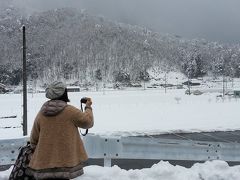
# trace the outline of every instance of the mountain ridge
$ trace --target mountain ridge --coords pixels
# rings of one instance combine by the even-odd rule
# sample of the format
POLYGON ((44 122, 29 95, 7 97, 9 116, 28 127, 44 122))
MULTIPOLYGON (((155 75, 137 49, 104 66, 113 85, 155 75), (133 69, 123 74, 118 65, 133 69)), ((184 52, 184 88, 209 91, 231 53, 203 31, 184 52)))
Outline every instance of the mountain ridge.
MULTIPOLYGON (((183 73, 190 78, 203 76, 208 74, 238 77, 240 74, 240 47, 238 44, 232 45, 221 44, 197 39, 189 40, 173 35, 165 35, 150 31, 147 28, 109 21, 102 17, 93 16, 82 10, 81 11, 71 8, 64 8, 35 13, 28 17, 24 17, 19 10, 12 8, 9 12, 0 14, 0 34, 1 41, 0 52, 2 55, 0 58, 0 71, 7 76, 11 75, 13 71, 20 71, 21 67, 21 28, 23 24, 26 26, 27 40, 28 78, 32 80, 39 80, 43 82, 47 82, 56 79, 79 79, 83 82, 110 81, 110 82, 121 81, 147 81, 149 76, 147 71, 151 68, 156 67, 161 70, 168 71, 175 70, 183 73), (7 15, 13 18, 4 19, 7 15)), ((1 77, 0 83, 12 84, 11 80, 1 77)), ((20 79, 15 79, 14 84, 19 83, 20 79)))

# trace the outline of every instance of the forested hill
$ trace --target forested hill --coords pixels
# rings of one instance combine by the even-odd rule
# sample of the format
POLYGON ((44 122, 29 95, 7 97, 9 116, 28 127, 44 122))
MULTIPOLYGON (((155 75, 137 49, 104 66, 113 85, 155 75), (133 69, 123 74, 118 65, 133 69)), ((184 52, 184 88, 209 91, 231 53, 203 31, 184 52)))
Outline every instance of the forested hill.
POLYGON ((16 8, 11 7, 1 10, 0 15, 0 83, 9 84, 18 84, 21 76, 21 62, 22 56, 21 52, 22 40, 22 35, 21 28, 23 24, 26 26, 27 40, 27 54, 28 78, 33 80, 35 79, 46 82, 59 78, 79 80, 80 82, 89 83, 103 80, 111 82, 118 81, 130 81, 134 82, 138 81, 149 80, 148 70, 150 69, 156 73, 173 70, 182 72, 190 77, 197 77, 209 74, 236 77, 240 77, 240 47, 238 44, 232 45, 221 44, 204 40, 187 40, 177 36, 159 34, 144 28, 113 22, 101 17, 95 17, 85 12, 67 8, 48 11, 27 16, 23 14, 16 8))

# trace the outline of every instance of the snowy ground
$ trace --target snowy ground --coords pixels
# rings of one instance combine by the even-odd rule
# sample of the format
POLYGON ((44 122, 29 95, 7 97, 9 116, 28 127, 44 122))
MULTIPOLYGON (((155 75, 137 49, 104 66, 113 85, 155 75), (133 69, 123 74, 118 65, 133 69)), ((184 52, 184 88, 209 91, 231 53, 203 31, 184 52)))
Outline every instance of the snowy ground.
MULTIPOLYGON (((233 98, 227 98, 223 101, 222 99, 216 97, 217 93, 205 93, 199 96, 190 95, 185 95, 183 90, 168 90, 166 94, 163 90, 139 90, 137 91, 109 91, 104 93, 102 92, 85 92, 69 93, 71 104, 78 107, 80 106, 79 102, 81 97, 88 96, 92 97, 93 101, 93 107, 95 119, 95 125, 90 131, 91 133, 109 135, 123 135, 156 134, 175 131, 185 131, 189 132, 223 130, 235 130, 240 129, 240 120, 239 122, 240 113, 239 108, 240 100, 233 98)), ((0 117, 15 115, 17 115, 17 118, 0 119, 0 138, 9 138, 18 137, 22 135, 21 121, 22 117, 22 96, 19 94, 6 94, 4 95, 0 95, 0 107, 1 105, 0 117)), ((47 100, 44 96, 44 94, 28 94, 28 132, 30 132, 35 116, 43 103, 47 100)))
MULTIPOLYGON (((154 165, 150 168, 143 169, 139 170, 130 170, 126 171, 116 166, 111 167, 89 166, 84 169, 85 173, 84 175, 75 179, 76 180, 240 180, 240 166, 229 167, 227 163, 222 161, 215 161, 202 163, 198 163, 194 164, 191 168, 186 168, 179 166, 174 166, 166 162, 162 161, 154 165)), ((0 172, 0 180, 7 180, 11 169, 7 171, 0 172)))
MULTIPOLYGON (((215 97, 220 93, 205 93, 199 96, 190 95, 185 95, 185 90, 169 90, 164 94, 164 90, 156 89, 158 90, 124 91, 88 92, 69 93, 71 104, 80 107, 79 101, 81 97, 88 96, 92 97, 95 120, 95 124, 94 128, 90 129, 90 133, 105 135, 119 135, 123 136, 145 134, 156 134, 175 131, 185 131, 189 132, 223 130, 240 130, 239 111, 240 100, 232 98, 227 98, 223 100, 215 97)), ((139 170, 131 170, 127 171, 115 166, 110 168, 95 166, 89 166, 85 168, 85 174, 78 180, 129 180, 157 180, 161 179, 168 180, 236 180, 240 179, 240 166, 229 167, 226 162, 218 161, 213 161, 195 165, 189 169, 179 166, 173 166, 166 162, 160 162, 151 168, 139 170)), ((0 139, 22 137, 21 119, 22 115, 22 96, 18 94, 6 94, 0 96, 0 107, 1 105, 0 117, 16 115, 17 118, 0 119, 0 139)), ((34 118, 43 103, 47 100, 43 94, 28 94, 28 131, 30 133, 34 118)), ((11 170, 0 172, 0 180, 6 180, 11 170)))

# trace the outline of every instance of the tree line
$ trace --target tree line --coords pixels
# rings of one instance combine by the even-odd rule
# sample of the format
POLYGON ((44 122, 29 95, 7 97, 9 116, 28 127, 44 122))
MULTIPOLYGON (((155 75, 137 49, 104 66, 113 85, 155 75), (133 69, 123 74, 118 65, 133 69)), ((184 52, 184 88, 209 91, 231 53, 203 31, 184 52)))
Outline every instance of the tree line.
POLYGON ((39 13, 35 13, 28 17, 21 13, 18 9, 11 7, 0 12, 0 83, 16 85, 20 83, 21 77, 22 41, 21 28, 23 24, 26 26, 27 44, 27 72, 29 80, 36 80, 43 83, 56 79, 75 80, 82 84, 92 84, 98 82, 134 82, 147 81, 151 78, 148 73, 148 69, 152 69, 156 73, 165 72, 173 70, 183 72, 188 78, 195 78, 207 75, 216 76, 221 76, 240 77, 240 44, 224 44, 198 39, 189 40, 178 36, 162 34, 151 31, 145 28, 109 21, 102 17, 92 16, 86 12, 69 8, 57 9, 39 13))

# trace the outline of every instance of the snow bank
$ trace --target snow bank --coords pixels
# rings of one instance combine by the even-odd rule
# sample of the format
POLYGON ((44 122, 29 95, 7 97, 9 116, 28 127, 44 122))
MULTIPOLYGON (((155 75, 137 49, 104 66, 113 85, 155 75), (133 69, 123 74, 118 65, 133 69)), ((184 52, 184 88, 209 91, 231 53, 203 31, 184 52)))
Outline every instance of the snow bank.
MULTIPOLYGON (((154 164, 151 168, 147 168, 139 170, 125 170, 121 169, 117 166, 110 167, 90 166, 84 167, 85 174, 80 177, 74 179, 76 180, 240 180, 240 166, 229 167, 227 163, 223 161, 215 161, 202 163, 198 163, 194 164, 191 168, 185 168, 181 166, 174 166, 167 162, 162 161, 157 164, 154 164)), ((8 178, 10 171, 11 170, 0 172, 0 180, 4 180, 8 178)))
POLYGON ((240 179, 240 166, 229 167, 227 163, 223 161, 216 161, 201 163, 197 163, 191 168, 185 168, 181 166, 174 166, 167 162, 162 161, 154 165, 150 168, 139 170, 131 170, 127 171, 120 168, 116 166, 110 168, 95 166, 90 166, 85 169, 85 175, 80 178, 75 178, 81 180, 91 180, 95 179, 102 180, 161 180, 159 179, 168 180, 226 180, 236 180, 240 179))

